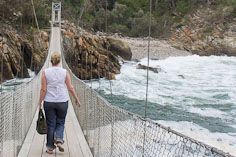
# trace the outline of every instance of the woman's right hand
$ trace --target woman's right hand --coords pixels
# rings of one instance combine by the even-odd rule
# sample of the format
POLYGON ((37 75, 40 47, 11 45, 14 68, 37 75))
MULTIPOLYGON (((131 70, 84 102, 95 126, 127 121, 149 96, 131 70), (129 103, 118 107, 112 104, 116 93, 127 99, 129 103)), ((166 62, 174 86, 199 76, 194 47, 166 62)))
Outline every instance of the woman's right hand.
POLYGON ((76 100, 76 104, 79 108, 81 105, 81 104, 78 98, 76 100))

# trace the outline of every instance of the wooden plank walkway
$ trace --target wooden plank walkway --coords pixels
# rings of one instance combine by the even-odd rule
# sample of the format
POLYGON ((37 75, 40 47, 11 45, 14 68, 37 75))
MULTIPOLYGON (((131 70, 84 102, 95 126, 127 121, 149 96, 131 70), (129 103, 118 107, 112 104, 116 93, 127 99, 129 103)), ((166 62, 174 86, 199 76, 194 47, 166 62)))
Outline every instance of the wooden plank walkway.
MULTIPOLYGON (((58 149, 55 150, 53 155, 50 154, 50 155, 46 153, 46 135, 39 135, 36 131, 36 123, 38 115, 38 112, 36 112, 35 116, 30 128, 26 137, 23 145, 18 155, 18 157, 54 157, 52 156, 59 157, 91 157, 93 156, 86 141, 80 126, 77 119, 71 103, 71 101, 69 101, 68 113, 67 114, 65 126, 65 133, 64 138, 65 142, 64 144, 65 152, 61 152, 60 153, 58 149)), ((49 52, 48 56, 49 55, 50 57, 52 53, 56 51, 60 53, 61 53, 61 29, 58 27, 52 27, 51 34, 49 52)), ((49 67, 51 66, 50 62, 47 63, 49 63, 49 67)))
MULTIPOLYGON (((69 104, 68 113, 66 118, 64 139, 65 141, 64 145, 65 151, 66 152, 60 152, 57 148, 54 152, 54 154, 47 154, 46 151, 46 135, 39 135, 36 131, 35 126, 36 128, 36 122, 37 118, 34 118, 31 128, 35 128, 34 129, 30 129, 31 133, 28 133, 33 135, 29 141, 30 138, 26 139, 21 151, 18 156, 19 157, 71 157, 92 157, 92 153, 91 153, 89 148, 82 133, 82 131, 78 123, 76 124, 77 119, 76 119, 74 111, 72 106, 70 102, 69 104)), ((37 114, 34 116, 37 117, 37 114)))

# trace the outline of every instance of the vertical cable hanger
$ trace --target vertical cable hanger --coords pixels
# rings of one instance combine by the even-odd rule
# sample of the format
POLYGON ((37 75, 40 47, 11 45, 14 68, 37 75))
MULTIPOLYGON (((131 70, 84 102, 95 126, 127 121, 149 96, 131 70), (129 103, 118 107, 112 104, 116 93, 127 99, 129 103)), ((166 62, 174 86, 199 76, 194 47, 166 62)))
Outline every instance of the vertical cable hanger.
POLYGON ((33 0, 31 0, 31 3, 33 11, 35 21, 37 28, 38 32, 39 30, 39 26, 36 13, 33 0))
MULTIPOLYGON (((1 77, 0 75, 1 79, 1 83, 0 81, 1 85, 1 95, 3 91, 3 50, 2 48, 1 61, 1 77)), ((4 18, 4 11, 2 11, 2 21, 4 18)), ((3 36, 1 37, 2 39, 3 42, 3 36)))
POLYGON ((108 7, 107 0, 105 0, 105 33, 107 33, 107 9, 108 7))
MULTIPOLYGON (((34 41, 34 35, 33 37, 34 33, 32 30, 32 35, 33 39, 32 37, 33 45, 32 46, 31 59, 30 66, 30 70, 33 71, 33 67, 32 69, 33 63, 33 57, 35 45, 33 44, 35 44, 34 41)), ((33 20, 31 22, 33 27, 33 20)), ((33 18, 33 15, 32 16, 33 18)))
POLYGON ((1 94, 3 91, 3 52, 2 50, 1 59, 1 94))
MULTIPOLYGON (((87 0, 84 0, 84 3, 80 12, 78 20, 78 24, 79 26, 81 21, 82 23, 82 18, 83 14, 85 11, 86 6, 87 4, 87 0)), ((82 25, 81 23, 81 27, 82 29, 82 25)))
POLYGON ((21 64, 21 78, 24 78, 24 52, 25 54, 24 50, 25 52, 25 47, 21 45, 22 61, 21 64))
MULTIPOLYGON (((99 86, 97 90, 99 91, 100 89, 101 83, 100 78, 101 78, 99 70, 99 67, 97 65, 96 69, 97 67, 98 80, 99 86)), ((99 62, 99 61, 100 60, 96 61, 99 62)), ((96 6, 95 7, 96 9, 96 6)), ((98 64, 98 63, 97 62, 97 64, 98 64)))
MULTIPOLYGON (((33 61, 34 61, 33 54, 34 54, 34 48, 35 46, 34 46, 34 41, 33 42, 32 52, 31 52, 30 70, 33 71, 33 61)), ((34 40, 34 39, 33 39, 34 40)))
MULTIPOLYGON (((22 42, 20 45, 19 52, 21 56, 19 58, 19 68, 21 69, 17 70, 16 76, 13 78, 15 79, 14 82, 15 82, 14 84, 14 88, 15 90, 16 80, 19 76, 19 78, 23 78, 23 59, 24 55, 23 57, 22 46, 22 42), (21 57, 22 55, 22 59, 21 57)), ((21 14, 20 19, 20 30, 23 30, 23 14, 21 14)), ((22 0, 20 0, 20 9, 22 13, 23 11, 23 6, 22 8, 23 3, 22 5, 22 0)))
POLYGON ((148 37, 148 45, 147 60, 147 68, 148 66, 147 70, 146 85, 146 96, 145 105, 144 116, 145 120, 144 133, 143 145, 142 149, 143 147, 142 153, 142 157, 144 157, 145 153, 145 149, 146 137, 147 119, 146 121, 147 115, 148 99, 148 95, 149 79, 149 68, 150 52, 150 40, 151 36, 150 38, 151 34, 151 24, 152 8, 152 0, 149 0, 149 22, 148 37))
MULTIPOLYGON (((91 56, 90 59, 90 83, 91 85, 90 86, 91 88, 92 89, 92 78, 93 80, 92 72, 93 68, 91 67, 93 66, 92 63, 92 54, 89 56, 91 56)), ((93 91, 91 90, 91 92, 93 91)), ((92 96, 92 94, 90 95, 92 96)), ((90 98, 92 99, 92 97, 90 98)))
MULTIPOLYGON (((107 61, 108 69, 108 73, 107 77, 109 81, 110 87, 110 93, 112 97, 112 83, 110 78, 109 80, 110 68, 109 54, 108 51, 108 46, 106 43, 106 49, 107 53, 106 51, 107 57, 107 61)), ((107 35, 107 26, 108 28, 107 24, 108 26, 107 19, 107 11, 108 5, 107 0, 105 0, 105 32, 107 35)))

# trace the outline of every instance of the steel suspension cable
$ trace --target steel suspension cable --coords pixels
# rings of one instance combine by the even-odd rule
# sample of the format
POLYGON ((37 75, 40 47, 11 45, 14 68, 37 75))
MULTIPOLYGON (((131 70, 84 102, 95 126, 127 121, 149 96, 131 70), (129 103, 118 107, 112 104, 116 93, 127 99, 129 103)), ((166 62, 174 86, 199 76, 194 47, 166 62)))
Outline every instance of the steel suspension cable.
MULTIPOLYGON (((2 48, 1 59, 1 77, 0 75, 1 79, 0 77, 1 81, 0 84, 1 82, 1 95, 3 91, 3 52, 4 52, 2 48)), ((5 19, 4 18, 4 11, 2 11, 2 19, 1 20, 5 19)), ((2 39, 1 39, 3 43, 3 36, 1 36, 2 39)), ((2 10, 4 9, 2 8, 1 8, 2 10)), ((3 5, 2 6, 3 8, 3 5)), ((2 104, 2 101, 1 102, 2 104)), ((0 140, 0 142, 1 142, 1 141, 0 140)))
MULTIPOLYGON (((82 22, 82 17, 84 13, 87 3, 87 0, 84 0, 84 3, 79 15, 78 26, 80 23, 81 20, 82 22)), ((82 26, 81 25, 81 27, 82 27, 82 26)))
POLYGON ((151 24, 152 8, 152 0, 149 0, 149 21, 148 36, 148 45, 147 60, 147 70, 146 85, 146 95, 145 106, 144 115, 145 121, 144 132, 143 145, 142 156, 146 155, 145 154, 145 148, 146 136, 147 120, 146 121, 147 115, 148 100, 148 96, 149 80, 149 68, 150 52, 150 46, 151 30, 151 24))
POLYGON ((21 78, 24 78, 24 53, 25 49, 24 46, 21 45, 21 51, 22 57, 21 70, 21 78))
MULTIPOLYGON (((15 88, 16 80, 17 77, 19 77, 19 73, 21 72, 21 67, 22 69, 21 65, 22 67, 21 59, 19 56, 19 60, 20 72, 18 68, 16 74, 14 74, 14 80, 15 78, 14 83, 15 81, 14 85, 14 89, 15 88)), ((24 29, 23 28, 23 14, 21 14, 20 19, 20 30, 24 29)), ((22 13, 23 11, 22 4, 22 0, 20 0, 20 9, 22 13)), ((22 50, 20 46, 19 53, 23 54, 22 53, 22 50)))
MULTIPOLYGON (((88 105, 86 104, 87 102, 86 103, 87 98, 86 93, 86 89, 85 87, 84 94, 84 100, 86 105, 85 106, 85 123, 86 137, 88 134, 88 107, 87 109, 88 105)), ((85 79, 87 79, 87 73, 88 75, 87 68, 87 64, 88 54, 86 51, 85 55, 86 63, 85 62, 86 66, 86 68, 85 66, 86 70, 85 79)))
MULTIPOLYGON (((22 60, 19 56, 19 65, 20 69, 17 69, 16 75, 15 73, 14 76, 14 80, 15 84, 14 82, 14 87, 15 89, 16 82, 16 78, 20 76, 19 75, 23 74, 21 73, 22 69, 21 71, 22 67, 22 65, 21 60, 22 60)), ((24 29, 23 28, 23 16, 21 13, 20 22, 20 30, 24 29)), ((20 4, 21 4, 20 8, 21 12, 23 11, 22 4, 22 0, 20 0, 20 4)), ((22 49, 20 46, 19 52, 22 56, 22 49)))
MULTIPOLYGON (((21 61, 22 59, 21 66, 21 78, 25 77, 24 76, 23 67, 24 69, 24 46, 21 45, 20 49, 22 57, 21 61)), ((23 14, 21 17, 21 30, 23 30, 23 14)), ((21 1, 21 12, 23 12, 23 7, 22 0, 21 1)), ((15 89, 15 84, 14 87, 15 89)))
POLYGON ((105 33, 107 33, 107 9, 108 7, 107 0, 105 0, 105 33))
MULTIPOLYGON (((35 44, 34 41, 34 36, 33 39, 33 44, 31 56, 30 69, 32 71, 33 71, 33 67, 32 69, 33 63, 33 58, 34 60, 33 56, 35 47, 34 44, 35 44)), ((33 37, 33 34, 32 35, 33 37)))
POLYGON ((36 13, 33 0, 31 0, 31 3, 33 11, 35 21, 37 28, 38 32, 39 30, 39 26, 36 13))

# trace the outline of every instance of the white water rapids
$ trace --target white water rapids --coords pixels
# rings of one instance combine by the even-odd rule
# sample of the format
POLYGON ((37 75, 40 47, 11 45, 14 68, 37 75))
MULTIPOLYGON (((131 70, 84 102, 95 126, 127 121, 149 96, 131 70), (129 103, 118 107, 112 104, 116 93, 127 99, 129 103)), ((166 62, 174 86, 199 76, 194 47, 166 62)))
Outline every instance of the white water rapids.
MULTIPOLYGON (((149 71, 148 109, 147 113, 149 117, 175 130, 185 134, 198 140, 218 148, 226 152, 236 155, 236 57, 217 56, 203 57, 195 55, 184 57, 171 57, 164 60, 150 60, 150 66, 155 67, 159 66, 163 71, 156 73, 149 71)), ((129 62, 123 64, 121 70, 121 74, 117 75, 115 80, 112 81, 112 92, 113 96, 110 96, 110 86, 109 81, 102 79, 98 82, 93 82, 92 86, 111 102, 116 105, 127 110, 143 115, 145 102, 146 90, 146 70, 136 69, 138 63, 147 65, 147 59, 143 59, 139 62, 129 62)))

